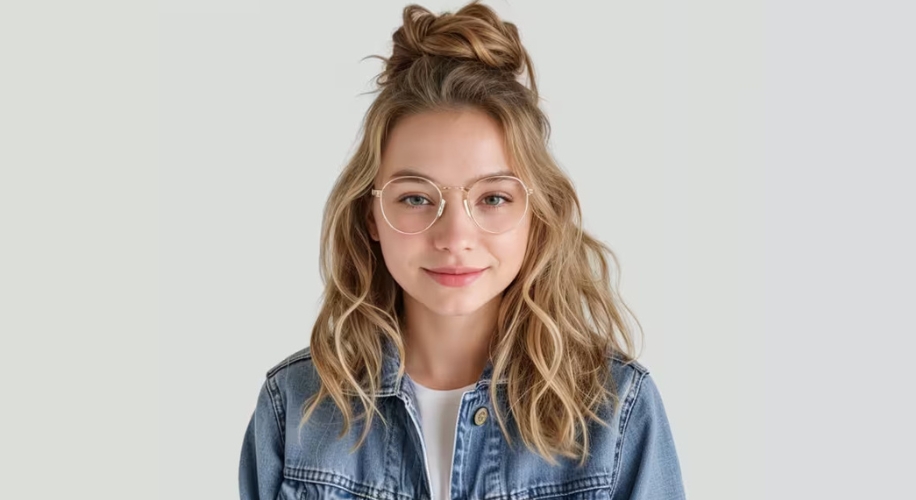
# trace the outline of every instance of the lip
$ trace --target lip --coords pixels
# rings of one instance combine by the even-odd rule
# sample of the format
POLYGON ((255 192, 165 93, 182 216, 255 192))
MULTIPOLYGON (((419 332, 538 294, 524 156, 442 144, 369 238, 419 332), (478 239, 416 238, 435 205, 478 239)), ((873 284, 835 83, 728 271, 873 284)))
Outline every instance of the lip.
POLYGON ((449 267, 437 268, 433 270, 422 268, 427 274, 441 285, 452 287, 460 287, 465 286, 475 281, 485 272, 487 268, 449 267))
POLYGON ((477 268, 462 266, 447 266, 438 268, 426 269, 435 273, 444 274, 468 274, 478 272, 483 270, 486 268, 477 268))

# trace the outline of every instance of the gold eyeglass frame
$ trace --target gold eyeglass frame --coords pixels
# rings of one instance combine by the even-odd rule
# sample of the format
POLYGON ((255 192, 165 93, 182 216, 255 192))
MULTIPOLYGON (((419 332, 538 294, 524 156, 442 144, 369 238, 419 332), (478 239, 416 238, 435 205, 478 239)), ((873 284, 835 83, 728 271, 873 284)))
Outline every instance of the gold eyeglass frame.
POLYGON ((396 232, 407 235, 414 235, 423 233, 435 224, 440 218, 445 209, 446 201, 443 191, 455 189, 463 191, 462 199, 466 214, 480 230, 492 234, 503 234, 516 228, 524 220, 529 208, 529 197, 534 192, 534 188, 529 188, 522 180, 514 176, 496 175, 479 179, 468 186, 440 186, 428 178, 417 176, 400 176, 392 178, 383 185, 381 189, 371 189, 371 196, 379 198, 382 215, 388 225, 396 232), (504 178, 516 180, 522 185, 525 193, 525 209, 521 217, 511 228, 498 232, 490 231, 482 227, 472 215, 468 203, 468 193, 477 183, 498 178, 504 178), (439 207, 435 218, 428 226, 417 232, 405 232, 395 228, 385 214, 384 205, 381 198, 384 190, 391 182, 404 179, 419 179, 427 182, 437 189, 440 200, 439 207))

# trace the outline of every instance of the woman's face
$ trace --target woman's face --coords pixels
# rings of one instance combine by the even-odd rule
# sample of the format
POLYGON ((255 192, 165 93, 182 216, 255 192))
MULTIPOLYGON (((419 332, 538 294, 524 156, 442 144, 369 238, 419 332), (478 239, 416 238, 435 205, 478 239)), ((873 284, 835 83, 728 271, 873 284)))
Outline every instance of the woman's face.
MULTIPOLYGON (((380 198, 374 198, 368 222, 371 237, 380 243, 385 263, 390 273, 406 294, 405 301, 417 301, 434 313, 445 316, 471 314, 500 295, 517 275, 525 255, 531 220, 530 206, 522 220, 515 228, 500 234, 486 233, 468 217, 463 204, 464 191, 456 190, 443 190, 446 207, 440 218, 424 232, 417 234, 405 234, 395 231, 385 220, 381 211, 380 198), (456 266, 485 269, 472 282, 459 286, 436 274, 430 274, 429 269, 456 266)), ((402 169, 411 169, 410 175, 422 175, 440 186, 470 186, 475 179, 494 174, 513 175, 503 143, 504 138, 499 123, 481 110, 427 112, 402 118, 391 131, 383 154, 381 167, 374 184, 375 189, 381 188, 390 179, 404 174, 402 169)))

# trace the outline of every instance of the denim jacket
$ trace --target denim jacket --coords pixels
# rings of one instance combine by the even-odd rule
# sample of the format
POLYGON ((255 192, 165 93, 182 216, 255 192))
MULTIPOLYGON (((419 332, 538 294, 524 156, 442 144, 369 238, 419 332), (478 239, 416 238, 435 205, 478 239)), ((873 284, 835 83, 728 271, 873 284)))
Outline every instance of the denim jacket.
MULTIPOLYGON (((412 379, 406 374, 398 381, 399 354, 386 338, 381 380, 377 403, 389 425, 387 429, 377 415, 363 445, 352 454, 348 452, 362 434, 364 420, 352 423, 349 433, 338 440, 342 425, 341 415, 330 399, 325 399, 302 429, 298 429, 303 402, 320 387, 309 346, 295 353, 268 371, 242 442, 239 473, 241 499, 347 499, 430 500, 430 482, 425 460, 426 455, 412 379)), ((626 365, 616 358, 608 357, 621 406, 613 416, 609 404, 596 411, 610 426, 590 422, 589 458, 581 468, 577 460, 558 456, 559 465, 552 465, 524 446, 508 412, 503 390, 498 391, 500 407, 513 441, 507 443, 494 414, 488 391, 493 367, 488 363, 474 389, 463 393, 458 413, 451 476, 451 497, 456 500, 564 500, 672 500, 686 498, 674 442, 659 392, 645 367, 635 362, 626 365)), ((354 402, 354 410, 363 411, 354 402)))

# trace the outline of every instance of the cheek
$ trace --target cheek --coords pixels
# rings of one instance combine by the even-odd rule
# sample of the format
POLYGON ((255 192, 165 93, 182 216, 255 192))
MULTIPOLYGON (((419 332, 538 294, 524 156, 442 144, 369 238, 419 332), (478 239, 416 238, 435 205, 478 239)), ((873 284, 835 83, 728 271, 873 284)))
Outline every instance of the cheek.
POLYGON ((497 241, 491 248, 494 250, 494 254, 503 266, 510 268, 513 272, 520 268, 526 256, 528 243, 528 230, 524 230, 514 233, 501 241, 497 241))
POLYGON ((380 244, 385 263, 392 275, 397 276, 401 274, 400 270, 407 268, 419 250, 418 243, 419 238, 403 235, 393 230, 382 220, 383 227, 379 227, 380 244))

